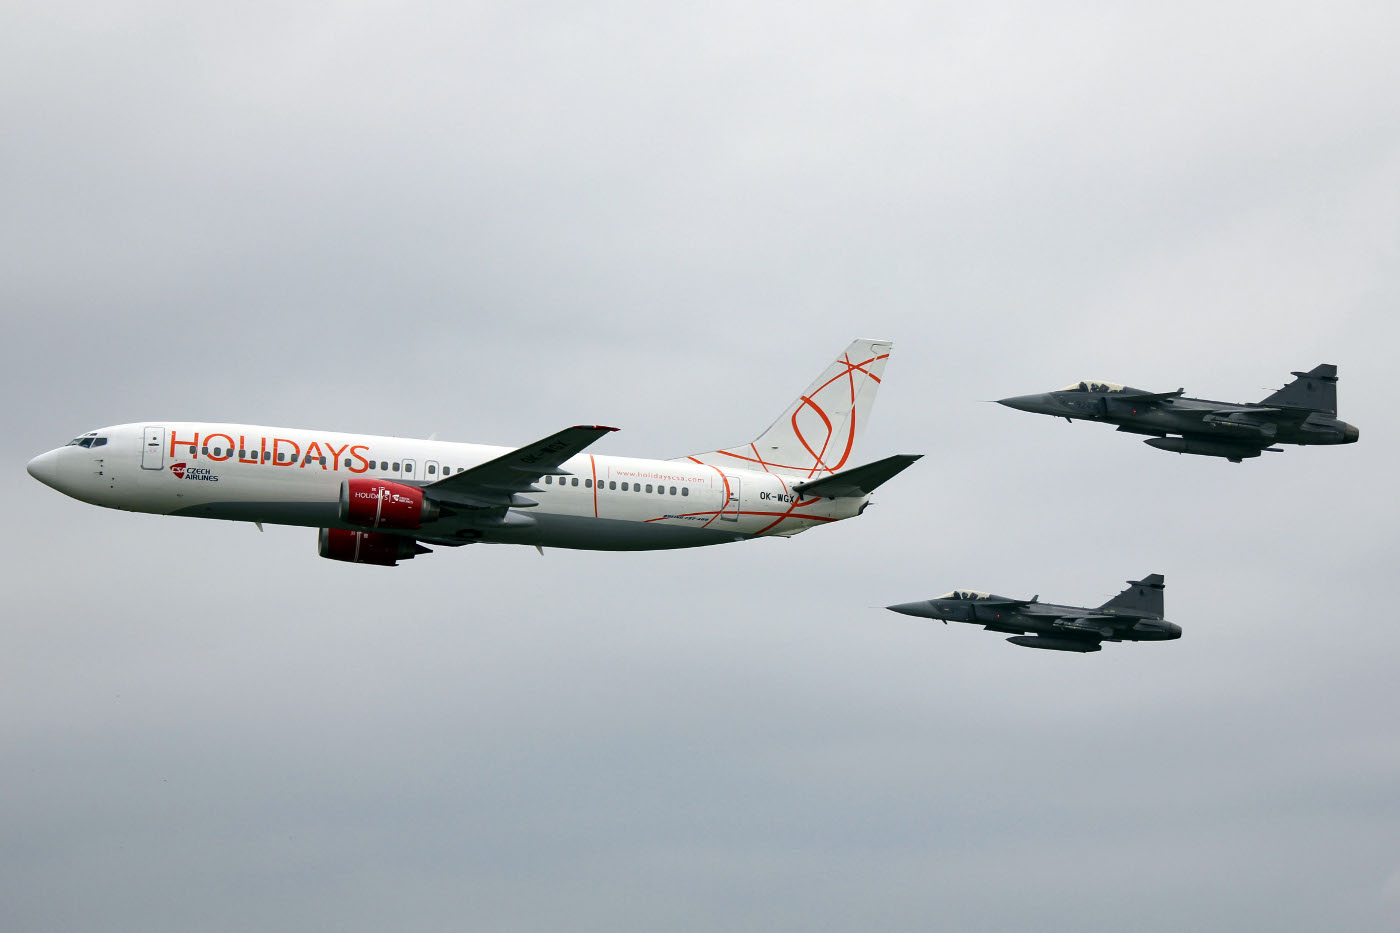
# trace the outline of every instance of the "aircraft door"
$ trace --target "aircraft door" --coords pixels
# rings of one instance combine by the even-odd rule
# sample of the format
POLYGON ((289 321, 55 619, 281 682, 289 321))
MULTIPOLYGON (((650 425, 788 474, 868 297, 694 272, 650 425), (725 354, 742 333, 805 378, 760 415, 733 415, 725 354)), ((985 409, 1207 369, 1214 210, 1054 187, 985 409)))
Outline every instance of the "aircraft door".
POLYGON ((741 481, 739 477, 725 474, 725 484, 728 491, 728 499, 721 513, 720 520, 735 522, 739 521, 740 515, 741 481))
POLYGON ((148 426, 144 428, 141 468, 147 470, 160 470, 163 466, 163 456, 165 429, 160 426, 148 426))

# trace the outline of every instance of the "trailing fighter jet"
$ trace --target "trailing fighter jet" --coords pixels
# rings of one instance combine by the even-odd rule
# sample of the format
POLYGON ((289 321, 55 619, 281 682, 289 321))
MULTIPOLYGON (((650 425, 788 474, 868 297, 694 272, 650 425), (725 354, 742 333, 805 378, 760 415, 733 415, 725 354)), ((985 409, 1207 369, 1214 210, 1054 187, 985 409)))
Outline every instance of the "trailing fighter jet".
POLYGON ((1084 653, 1101 651, 1101 642, 1173 640, 1181 637, 1181 627, 1163 620, 1164 596, 1164 576, 1152 574, 1139 581, 1130 581, 1128 588, 1101 606, 1092 608, 1040 603, 1037 595, 1029 600, 1008 598, 977 591, 956 590, 935 599, 892 605, 886 608, 906 615, 983 625, 986 630, 1014 634, 1007 641, 1015 645, 1041 649, 1084 653))
POLYGON ((1273 444, 1324 445, 1355 443, 1359 438, 1359 429, 1336 418, 1337 366, 1323 363, 1307 373, 1294 372, 1295 380, 1258 403, 1235 404, 1185 397, 1183 389, 1159 394, 1107 382, 1079 382, 1052 392, 1000 399, 998 403, 1015 409, 1074 420, 1099 421, 1117 425, 1119 431, 1152 436, 1145 443, 1155 448, 1177 453, 1221 457, 1237 463, 1260 455, 1263 451, 1280 452, 1273 444))

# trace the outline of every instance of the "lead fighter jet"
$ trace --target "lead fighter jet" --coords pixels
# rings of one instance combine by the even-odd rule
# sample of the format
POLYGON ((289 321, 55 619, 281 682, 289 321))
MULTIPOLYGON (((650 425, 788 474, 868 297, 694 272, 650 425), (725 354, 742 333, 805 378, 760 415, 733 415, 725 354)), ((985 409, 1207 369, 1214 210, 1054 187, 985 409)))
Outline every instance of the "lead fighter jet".
POLYGON ((892 605, 886 608, 906 615, 983 625, 986 630, 1014 634, 1006 640, 1015 645, 1041 649, 1084 653, 1101 651, 1101 642, 1173 640, 1181 637, 1181 626, 1164 621, 1164 576, 1152 574, 1139 581, 1130 581, 1128 588, 1101 606, 1092 608, 1040 603, 1037 595, 1029 600, 1013 599, 976 591, 956 590, 935 599, 892 605))
POLYGON ((1184 397, 1184 390, 1158 394, 1107 382, 1080 382, 1052 392, 1000 399, 998 403, 1015 409, 1074 420, 1099 421, 1117 425, 1119 431, 1152 436, 1145 443, 1155 448, 1177 453, 1221 457, 1237 463, 1266 451, 1279 452, 1273 444, 1324 445, 1355 443, 1359 438, 1359 429, 1337 419, 1337 366, 1323 363, 1307 373, 1294 372, 1295 380, 1258 403, 1236 404, 1184 397))

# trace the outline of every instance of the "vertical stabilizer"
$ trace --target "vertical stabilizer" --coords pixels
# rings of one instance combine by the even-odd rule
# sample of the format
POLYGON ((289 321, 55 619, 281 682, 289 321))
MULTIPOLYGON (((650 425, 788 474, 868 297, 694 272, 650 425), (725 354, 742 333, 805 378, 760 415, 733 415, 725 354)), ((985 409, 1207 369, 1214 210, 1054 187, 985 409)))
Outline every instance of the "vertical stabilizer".
POLYGON ((1276 392, 1262 400, 1261 404, 1314 410, 1335 416, 1337 412, 1336 384, 1338 379, 1336 364, 1320 364, 1307 373, 1293 372, 1294 380, 1276 392))
POLYGON ((892 345, 889 340, 857 339, 758 437, 749 444, 691 455, 688 459, 717 466, 794 474, 806 478, 828 475, 849 466, 852 452, 868 419, 892 345))
POLYGON ((1117 610, 1157 618, 1164 618, 1164 575, 1154 573, 1139 581, 1129 581, 1129 586, 1119 594, 1101 606, 1100 610, 1117 610))

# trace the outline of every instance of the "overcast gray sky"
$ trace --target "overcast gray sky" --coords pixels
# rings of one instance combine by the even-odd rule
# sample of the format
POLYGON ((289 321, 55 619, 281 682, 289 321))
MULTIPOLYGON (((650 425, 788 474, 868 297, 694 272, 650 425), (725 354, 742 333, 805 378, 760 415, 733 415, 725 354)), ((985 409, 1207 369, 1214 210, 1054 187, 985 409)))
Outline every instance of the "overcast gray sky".
POLYGON ((7 404, 0 446, 10 481, 0 679, 0 914, 6 931, 547 930, 1395 930, 1400 924, 1400 761, 1395 379, 1400 293, 1400 13, 1392 3, 1183 3, 709 4, 128 4, 19 2, 0 6, 0 372, 7 404), (518 445, 575 422, 619 424, 601 452, 671 457, 753 438, 853 336, 893 337, 896 346, 861 458, 924 452, 861 519, 782 540, 689 551, 616 554, 476 546, 383 570, 318 560, 312 531, 104 512, 62 497, 24 476, 24 461, 86 429, 142 419, 216 419, 518 445), (1088 377, 1250 401, 1324 360, 1341 366, 1341 415, 1363 431, 1353 448, 1292 450, 1241 465, 1152 451, 1133 438, 984 404, 1088 377), (1018 650, 994 635, 868 608, 967 587, 1092 604, 1156 570, 1181 642, 1110 646, 1093 657, 1018 650))

